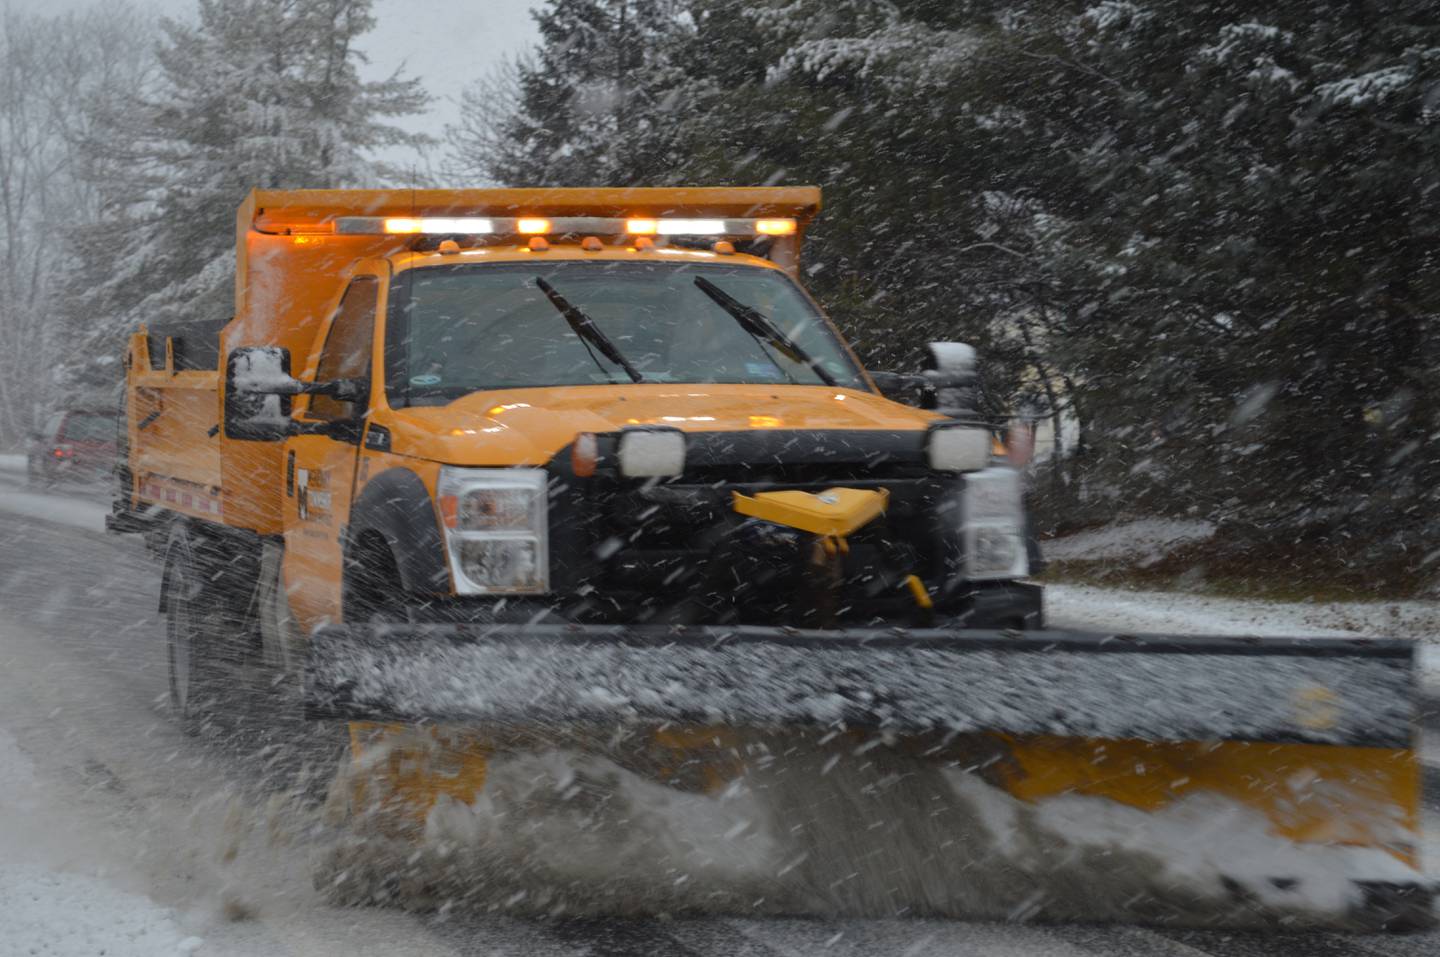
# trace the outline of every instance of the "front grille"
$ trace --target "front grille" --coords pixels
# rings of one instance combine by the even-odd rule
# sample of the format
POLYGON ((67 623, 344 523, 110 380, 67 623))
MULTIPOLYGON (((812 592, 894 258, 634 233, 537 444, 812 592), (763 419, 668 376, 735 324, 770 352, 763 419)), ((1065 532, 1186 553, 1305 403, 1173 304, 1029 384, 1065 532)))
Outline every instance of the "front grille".
POLYGON ((959 564, 958 541, 940 531, 955 521, 944 516, 957 495, 957 479, 930 470, 924 460, 924 432, 775 432, 701 433, 687 436, 686 474, 673 480, 630 480, 604 468, 588 479, 572 475, 568 448, 552 461, 551 533, 552 585, 565 607, 600 620, 677 620, 689 623, 752 623, 813 625, 820 614, 845 623, 894 622, 916 610, 903 579, 913 572, 930 585, 943 587, 959 564), (817 586, 809 535, 743 517, 732 509, 733 495, 792 489, 815 492, 838 486, 887 489, 890 497, 886 515, 851 537, 839 588, 817 586), (829 609, 818 610, 815 596, 827 590, 832 600, 829 609))

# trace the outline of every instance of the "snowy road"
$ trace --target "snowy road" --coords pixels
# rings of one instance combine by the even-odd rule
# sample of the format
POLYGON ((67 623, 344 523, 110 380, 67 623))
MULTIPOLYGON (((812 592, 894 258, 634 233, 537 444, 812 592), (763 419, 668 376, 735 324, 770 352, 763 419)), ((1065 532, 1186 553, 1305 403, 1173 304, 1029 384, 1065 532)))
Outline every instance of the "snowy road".
MULTIPOLYGON (((291 832, 278 804, 283 794, 315 789, 307 768, 324 764, 336 740, 275 719, 186 739, 164 714, 165 658, 156 603, 158 575, 136 539, 105 537, 94 527, 95 501, 21 490, 15 476, 0 471, 0 957, 23 953, 137 955, 173 954, 420 955, 803 955, 1087 955, 1432 954, 1440 952, 1440 934, 1358 937, 1325 934, 1277 936, 1080 926, 1032 926, 937 921, 703 920, 526 921, 508 918, 440 917, 376 909, 338 909, 323 904, 310 886, 303 836, 291 832)), ((1056 624, 1096 624, 1098 616, 1130 615, 1136 628, 1234 629, 1236 620, 1274 632, 1348 627, 1340 612, 1172 597, 1164 604, 1097 589, 1056 588, 1050 599, 1056 624)), ((1440 811, 1433 794, 1427 812, 1431 866, 1440 863, 1440 811)), ((1418 604, 1399 613, 1404 628, 1425 629, 1433 609, 1418 604)))

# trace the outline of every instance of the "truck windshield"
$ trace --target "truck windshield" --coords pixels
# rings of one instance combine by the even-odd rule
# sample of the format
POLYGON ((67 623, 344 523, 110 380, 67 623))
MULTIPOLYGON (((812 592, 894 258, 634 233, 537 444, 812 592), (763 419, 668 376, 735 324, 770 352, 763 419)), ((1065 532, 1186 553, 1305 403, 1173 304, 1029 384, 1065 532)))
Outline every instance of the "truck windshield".
POLYGON ((392 406, 439 404, 478 390, 632 382, 626 363, 645 382, 796 384, 867 388, 850 356, 808 299, 780 272, 756 267, 682 264, 561 262, 543 264, 468 264, 420 268, 406 272, 396 284, 387 329, 387 390, 392 406), (583 333, 585 324, 556 307, 556 292, 615 347, 610 354, 583 333), (755 313, 784 336, 778 343, 735 315, 734 302, 755 313), (721 300, 705 288, 723 292, 721 300))

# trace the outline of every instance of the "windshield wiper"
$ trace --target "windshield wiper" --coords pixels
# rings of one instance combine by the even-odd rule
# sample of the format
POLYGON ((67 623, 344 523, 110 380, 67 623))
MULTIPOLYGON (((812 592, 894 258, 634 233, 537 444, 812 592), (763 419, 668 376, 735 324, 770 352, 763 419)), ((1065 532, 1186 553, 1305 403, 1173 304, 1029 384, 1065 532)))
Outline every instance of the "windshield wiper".
POLYGON ((643 381, 643 375, 623 356, 610 338, 604 334, 588 315, 571 303, 541 277, 536 277, 535 282, 565 319, 571 328, 587 347, 592 345, 611 362, 622 368, 633 381, 638 383, 643 381))
POLYGON ((735 299, 704 277, 696 277, 693 282, 698 288, 735 319, 750 334, 765 341, 792 361, 806 365, 828 386, 838 386, 834 376, 760 312, 735 299))

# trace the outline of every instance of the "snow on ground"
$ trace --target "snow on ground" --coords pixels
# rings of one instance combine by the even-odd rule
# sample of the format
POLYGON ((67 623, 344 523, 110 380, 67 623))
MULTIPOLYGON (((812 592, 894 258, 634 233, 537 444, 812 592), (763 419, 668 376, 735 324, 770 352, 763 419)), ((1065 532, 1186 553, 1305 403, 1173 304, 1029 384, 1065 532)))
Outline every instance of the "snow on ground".
POLYGON ((1212 523, 1198 520, 1145 519, 1114 524, 1041 543, 1045 559, 1057 562, 1091 561, 1128 557, 1142 567, 1153 563, 1178 546, 1206 539, 1214 535, 1215 527, 1212 523))
POLYGON ((56 840, 56 836, 70 833, 63 821, 50 821, 59 827, 42 826, 42 819, 57 817, 53 790, 42 785, 31 762, 8 733, 0 728, 0 955, 105 955, 111 957, 154 957, 195 952, 204 941, 185 933, 169 911, 145 897, 114 886, 103 876, 105 869, 80 842, 56 840))
POLYGON ((27 460, 25 454, 0 454, 0 472, 25 473, 27 469, 27 460))
POLYGON ((103 534, 105 517, 110 511, 103 494, 91 489, 77 488, 53 493, 23 490, 17 483, 24 472, 24 456, 0 456, 0 510, 56 524, 66 525, 103 534), (9 460, 19 458, 19 473, 11 469, 9 460))
POLYGON ((109 512, 108 506, 95 502, 55 495, 18 491, 0 485, 0 509, 5 511, 48 522, 65 525, 103 534, 105 517, 109 512))

